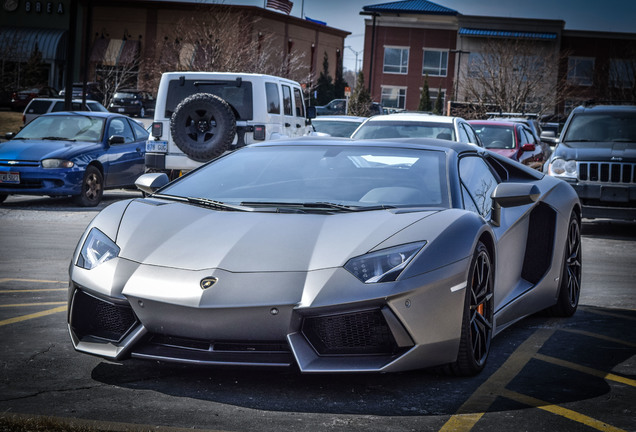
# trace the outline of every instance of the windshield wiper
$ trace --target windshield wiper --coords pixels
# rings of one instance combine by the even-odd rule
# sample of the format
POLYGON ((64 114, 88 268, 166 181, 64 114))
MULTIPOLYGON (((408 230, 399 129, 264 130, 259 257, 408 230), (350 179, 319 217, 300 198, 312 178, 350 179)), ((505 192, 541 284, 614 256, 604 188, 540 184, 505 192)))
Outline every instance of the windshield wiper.
POLYGON ((239 211, 252 211, 254 210, 242 205, 235 205, 222 202, 205 198, 190 197, 186 197, 187 201, 194 204, 201 205, 212 208, 220 210, 239 211))
POLYGON ((319 210, 336 210, 344 212, 351 212, 366 211, 392 209, 397 207, 394 206, 385 205, 367 206, 353 206, 328 202, 302 202, 298 203, 290 202, 241 202, 242 206, 258 207, 262 206, 269 207, 293 208, 319 210))
POLYGON ((50 136, 48 137, 43 137, 39 139, 44 140, 53 140, 66 141, 70 141, 74 142, 76 141, 75 139, 71 139, 64 137, 60 137, 50 136))

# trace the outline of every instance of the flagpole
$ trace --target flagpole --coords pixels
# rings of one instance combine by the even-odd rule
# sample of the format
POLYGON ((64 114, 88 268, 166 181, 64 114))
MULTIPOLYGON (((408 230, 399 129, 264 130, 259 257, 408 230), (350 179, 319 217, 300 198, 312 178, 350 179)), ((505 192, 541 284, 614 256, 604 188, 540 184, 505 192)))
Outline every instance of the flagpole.
POLYGON ((303 19, 304 19, 304 0, 302 0, 301 5, 301 13, 300 18, 303 19))

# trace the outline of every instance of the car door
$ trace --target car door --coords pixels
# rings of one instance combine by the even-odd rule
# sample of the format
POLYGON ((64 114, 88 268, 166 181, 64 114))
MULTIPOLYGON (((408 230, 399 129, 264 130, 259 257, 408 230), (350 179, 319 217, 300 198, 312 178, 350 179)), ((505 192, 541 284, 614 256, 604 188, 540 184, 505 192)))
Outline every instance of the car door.
POLYGON ((142 127, 124 116, 120 117, 111 118, 106 127, 106 139, 110 141, 110 138, 114 136, 122 136, 124 139, 124 143, 117 143, 109 144, 107 152, 108 168, 104 170, 106 174, 105 183, 107 187, 113 187, 133 185, 136 179, 144 172, 145 154, 145 145, 148 135, 142 127), (137 126, 143 130, 144 133, 136 132, 137 126))
POLYGON ((294 136, 294 132, 296 128, 295 123, 296 119, 294 114, 292 93, 291 86, 283 84, 281 87, 283 95, 283 134, 290 137, 294 136))
POLYGON ((302 92, 300 88, 295 87, 293 88, 294 100, 294 120, 292 124, 292 136, 301 136, 305 135, 306 129, 306 119, 305 110, 302 92))

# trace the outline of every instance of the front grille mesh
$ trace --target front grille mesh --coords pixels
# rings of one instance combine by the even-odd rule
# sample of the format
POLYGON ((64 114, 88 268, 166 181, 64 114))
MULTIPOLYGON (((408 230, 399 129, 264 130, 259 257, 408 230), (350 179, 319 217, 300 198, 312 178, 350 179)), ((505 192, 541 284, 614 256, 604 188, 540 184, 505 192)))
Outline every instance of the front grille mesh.
POLYGON ((579 180, 584 181, 608 183, 636 184, 636 164, 631 163, 609 162, 579 162, 579 180))
POLYGON ((352 313, 311 317, 305 318, 303 324, 303 334, 319 354, 389 354, 396 352, 397 347, 396 343, 384 317, 380 310, 369 310, 352 313))
POLYGON ((91 336, 115 342, 119 342, 137 322, 136 317, 129 306, 114 304, 97 298, 87 294, 81 290, 77 290, 74 296, 71 317, 71 326, 80 339, 86 336, 91 336))

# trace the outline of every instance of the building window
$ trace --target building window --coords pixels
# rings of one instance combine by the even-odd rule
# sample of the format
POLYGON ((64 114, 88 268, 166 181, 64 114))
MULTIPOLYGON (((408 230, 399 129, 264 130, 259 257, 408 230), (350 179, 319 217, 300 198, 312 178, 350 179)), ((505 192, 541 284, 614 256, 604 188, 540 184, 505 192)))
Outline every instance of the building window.
POLYGON ((609 78, 609 86, 615 88, 633 88, 635 83, 636 63, 636 59, 610 59, 609 78))
POLYGON ((568 69, 567 80, 569 84, 581 86, 591 86, 593 83, 594 58, 573 57, 569 57, 568 62, 568 69))
POLYGON ((385 47, 383 72, 386 73, 407 74, 408 72, 409 47, 385 47))
POLYGON ((448 62, 448 51, 424 49, 423 58, 423 63, 422 74, 432 76, 447 76, 448 62))
MULTIPOLYGON (((431 102, 434 105, 436 103, 437 97, 438 97, 439 89, 429 89, 429 93, 431 102)), ((446 100, 446 90, 442 88, 441 93, 441 97, 442 107, 443 107, 446 100)))
POLYGON ((390 108, 405 109, 406 89, 405 87, 382 86, 381 104, 385 107, 390 108))

